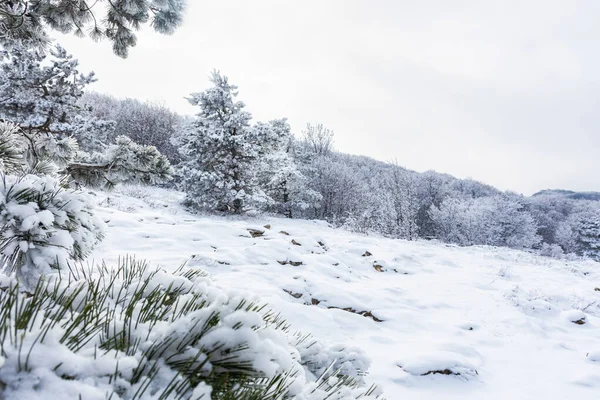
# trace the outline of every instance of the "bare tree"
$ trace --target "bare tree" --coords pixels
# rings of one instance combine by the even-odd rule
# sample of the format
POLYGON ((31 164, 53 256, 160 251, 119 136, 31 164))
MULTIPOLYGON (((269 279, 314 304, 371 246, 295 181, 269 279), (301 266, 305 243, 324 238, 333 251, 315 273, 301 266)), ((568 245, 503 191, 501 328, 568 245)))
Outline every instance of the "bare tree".
POLYGON ((334 132, 326 127, 322 124, 315 124, 315 125, 308 123, 305 130, 302 131, 303 135, 302 140, 307 148, 311 150, 314 154, 321 155, 328 155, 333 149, 333 140, 334 132))

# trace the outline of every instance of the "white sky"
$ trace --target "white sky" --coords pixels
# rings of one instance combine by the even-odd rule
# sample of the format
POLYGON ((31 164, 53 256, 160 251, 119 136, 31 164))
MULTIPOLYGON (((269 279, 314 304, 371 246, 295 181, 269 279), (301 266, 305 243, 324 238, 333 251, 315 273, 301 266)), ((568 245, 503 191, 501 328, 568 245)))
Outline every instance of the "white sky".
POLYGON ((60 42, 81 61, 82 71, 95 71, 99 80, 92 89, 118 96, 161 101, 176 111, 189 114, 195 111, 183 98, 190 93, 206 89, 210 70, 217 68, 241 88, 239 97, 258 121, 287 117, 297 134, 309 122, 321 122, 335 131, 335 147, 342 152, 367 155, 386 162, 396 158, 401 165, 421 172, 431 169, 461 177, 471 177, 504 189, 530 194, 544 188, 600 191, 600 52, 600 1, 554 0, 468 0, 307 0, 297 1, 267 0, 189 0, 185 24, 172 36, 161 36, 148 31, 140 33, 138 43, 126 61, 113 55, 108 42, 97 44, 88 39, 60 36, 60 42))

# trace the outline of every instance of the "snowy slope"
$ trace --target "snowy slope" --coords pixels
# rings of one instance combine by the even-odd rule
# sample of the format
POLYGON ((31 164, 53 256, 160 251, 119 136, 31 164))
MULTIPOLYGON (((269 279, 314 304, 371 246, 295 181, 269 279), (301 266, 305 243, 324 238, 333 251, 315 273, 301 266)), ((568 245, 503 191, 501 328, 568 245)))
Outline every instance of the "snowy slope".
POLYGON ((171 190, 124 188, 118 193, 99 194, 100 214, 108 223, 107 237, 94 254, 96 260, 116 261, 120 255, 135 255, 167 269, 174 269, 186 261, 209 272, 219 287, 257 297, 282 313, 295 329, 314 335, 316 339, 360 347, 370 355, 372 364, 368 380, 380 385, 387 399, 600 399, 600 265, 593 262, 564 262, 506 249, 478 247, 464 248, 423 241, 411 242, 355 234, 332 228, 322 221, 306 221, 269 217, 230 219, 189 214, 179 205, 182 195, 171 190), (265 232, 254 238, 249 229, 265 232))

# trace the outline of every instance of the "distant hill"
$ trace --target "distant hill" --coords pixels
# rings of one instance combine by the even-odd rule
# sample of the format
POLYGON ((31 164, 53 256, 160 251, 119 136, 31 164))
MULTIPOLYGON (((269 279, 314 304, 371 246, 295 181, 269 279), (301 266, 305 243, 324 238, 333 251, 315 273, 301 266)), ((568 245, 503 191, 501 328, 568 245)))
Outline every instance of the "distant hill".
POLYGON ((553 195, 562 196, 573 199, 580 200, 585 200, 600 201, 600 192, 577 192, 568 190, 554 189, 549 189, 547 190, 543 190, 536 193, 532 196, 549 195, 553 195))

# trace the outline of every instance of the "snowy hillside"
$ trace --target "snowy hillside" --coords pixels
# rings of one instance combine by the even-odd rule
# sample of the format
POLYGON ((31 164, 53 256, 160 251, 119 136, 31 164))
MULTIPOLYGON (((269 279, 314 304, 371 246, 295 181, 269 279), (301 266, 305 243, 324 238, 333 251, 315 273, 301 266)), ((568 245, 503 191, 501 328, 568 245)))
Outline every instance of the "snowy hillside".
POLYGON ((208 271, 217 286, 267 302, 270 307, 282 313, 294 330, 311 333, 319 340, 362 348, 373 360, 367 381, 382 387, 386 399, 597 399, 600 390, 600 265, 593 262, 566 262, 506 249, 478 247, 465 248, 425 241, 414 242, 359 235, 332 228, 323 222, 266 217, 230 219, 189 214, 179 204, 183 194, 169 190, 124 188, 117 193, 99 194, 100 215, 108 224, 107 237, 95 251, 94 258, 112 262, 127 254, 147 259, 151 264, 174 270, 184 262, 208 271))

